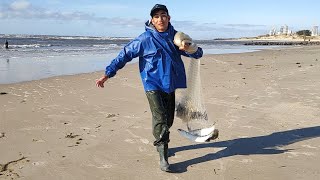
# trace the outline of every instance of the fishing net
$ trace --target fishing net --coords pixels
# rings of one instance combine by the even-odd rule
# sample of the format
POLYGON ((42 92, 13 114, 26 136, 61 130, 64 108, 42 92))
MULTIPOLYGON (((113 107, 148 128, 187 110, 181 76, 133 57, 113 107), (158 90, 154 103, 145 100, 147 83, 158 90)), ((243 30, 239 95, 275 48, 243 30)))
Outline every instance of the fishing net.
POLYGON ((200 129, 209 128, 207 127, 213 126, 214 123, 208 120, 208 116, 206 110, 203 100, 200 74, 200 59, 193 59, 192 57, 187 74, 187 88, 180 92, 182 96, 176 107, 176 116, 186 123, 189 132, 200 129))

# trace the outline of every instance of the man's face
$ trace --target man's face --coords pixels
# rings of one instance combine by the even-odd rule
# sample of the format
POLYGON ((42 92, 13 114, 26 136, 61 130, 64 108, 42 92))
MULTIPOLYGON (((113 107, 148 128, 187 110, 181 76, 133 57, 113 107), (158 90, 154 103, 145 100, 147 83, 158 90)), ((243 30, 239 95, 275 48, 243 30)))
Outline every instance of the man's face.
POLYGON ((151 20, 153 25, 154 25, 157 30, 157 31, 161 32, 165 32, 168 28, 168 25, 170 21, 170 17, 165 11, 161 10, 159 10, 159 11, 155 13, 151 20))

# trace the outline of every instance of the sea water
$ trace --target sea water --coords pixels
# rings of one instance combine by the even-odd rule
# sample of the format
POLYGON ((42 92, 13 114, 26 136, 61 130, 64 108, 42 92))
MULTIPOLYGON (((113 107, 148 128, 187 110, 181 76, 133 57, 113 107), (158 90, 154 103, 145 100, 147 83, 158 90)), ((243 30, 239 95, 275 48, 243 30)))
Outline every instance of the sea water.
MULTIPOLYGON (((0 84, 8 84, 34 80, 63 75, 71 75, 99 71, 104 70, 107 65, 115 58, 124 45, 128 43, 133 38, 113 37, 95 37, 73 36, 57 36, 35 35, 0 35, 0 84), (4 48, 4 44, 6 40, 9 42, 9 49, 4 48)), ((198 40, 197 44, 204 49, 204 54, 221 54, 238 53, 251 52, 267 48, 272 48, 274 47, 248 46, 244 46, 244 42, 236 41, 198 40)), ((135 59, 131 63, 137 62, 139 60, 135 59)))

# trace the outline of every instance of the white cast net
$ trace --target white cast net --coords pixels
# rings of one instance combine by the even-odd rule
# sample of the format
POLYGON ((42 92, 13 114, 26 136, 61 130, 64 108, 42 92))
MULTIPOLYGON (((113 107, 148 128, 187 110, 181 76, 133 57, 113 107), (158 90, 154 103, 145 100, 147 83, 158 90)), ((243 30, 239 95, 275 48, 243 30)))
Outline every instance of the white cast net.
POLYGON ((203 102, 202 90, 200 72, 200 59, 193 59, 192 57, 187 74, 187 88, 182 91, 182 96, 176 107, 176 116, 180 119, 187 124, 188 131, 191 131, 199 129, 207 128, 213 125, 214 123, 209 121, 205 106, 203 102))

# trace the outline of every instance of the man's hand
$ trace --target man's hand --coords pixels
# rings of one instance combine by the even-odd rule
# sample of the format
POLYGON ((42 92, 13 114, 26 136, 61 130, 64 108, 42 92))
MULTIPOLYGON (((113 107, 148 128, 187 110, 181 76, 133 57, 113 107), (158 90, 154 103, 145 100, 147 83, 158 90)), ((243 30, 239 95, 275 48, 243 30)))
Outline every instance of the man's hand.
POLYGON ((106 80, 107 81, 108 80, 108 76, 104 75, 106 76, 101 77, 100 79, 96 79, 96 86, 99 88, 104 88, 104 84, 106 80))
POLYGON ((179 47, 179 49, 187 52, 191 54, 195 53, 198 49, 198 47, 192 40, 189 35, 186 34, 182 32, 177 32, 174 37, 174 44, 179 47))
POLYGON ((191 41, 187 40, 183 40, 182 42, 182 46, 179 47, 179 49, 187 52, 191 54, 195 53, 197 51, 198 47, 196 44, 191 41))

